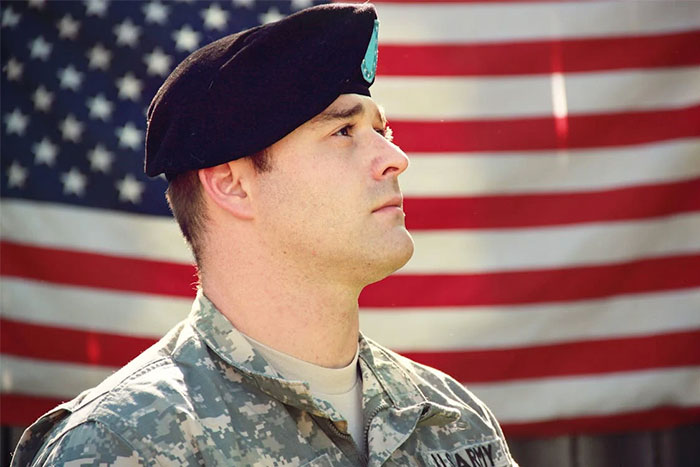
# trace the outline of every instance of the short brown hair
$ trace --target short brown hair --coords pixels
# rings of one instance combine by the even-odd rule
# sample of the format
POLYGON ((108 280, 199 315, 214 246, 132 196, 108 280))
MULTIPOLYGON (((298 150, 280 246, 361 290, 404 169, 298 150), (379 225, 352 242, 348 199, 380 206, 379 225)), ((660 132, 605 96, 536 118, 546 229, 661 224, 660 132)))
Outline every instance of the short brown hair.
MULTIPOLYGON (((177 174, 169 183, 166 193, 166 198, 174 217, 178 223, 183 234, 193 253, 197 265, 201 267, 202 241, 202 236, 206 228, 207 219, 204 205, 203 190, 198 175, 198 170, 196 169, 177 174)), ((267 148, 247 157, 251 159, 257 174, 268 171, 272 168, 270 155, 267 148)))

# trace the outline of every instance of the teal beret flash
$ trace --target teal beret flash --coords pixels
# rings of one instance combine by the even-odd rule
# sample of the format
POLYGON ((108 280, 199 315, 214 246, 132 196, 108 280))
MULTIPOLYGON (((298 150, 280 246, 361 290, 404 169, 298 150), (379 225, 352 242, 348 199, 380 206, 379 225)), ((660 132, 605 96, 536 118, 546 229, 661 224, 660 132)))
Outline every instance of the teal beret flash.
POLYGON ((377 58, 377 17, 373 5, 331 4, 306 9, 278 21, 243 31, 220 39, 192 53, 168 77, 153 99, 148 111, 145 168, 146 175, 155 176, 164 173, 169 180, 186 171, 213 166, 254 154, 266 148, 324 110, 341 94, 352 93, 370 96, 369 88, 374 81, 377 58))

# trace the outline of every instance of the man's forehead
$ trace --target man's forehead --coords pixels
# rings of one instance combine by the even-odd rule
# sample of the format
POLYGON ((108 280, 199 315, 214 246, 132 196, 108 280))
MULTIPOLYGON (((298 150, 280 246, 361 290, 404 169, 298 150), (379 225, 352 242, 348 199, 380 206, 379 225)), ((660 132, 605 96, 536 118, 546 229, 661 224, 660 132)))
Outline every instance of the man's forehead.
POLYGON ((331 121, 345 119, 356 116, 366 114, 372 115, 376 119, 380 121, 382 125, 386 124, 386 119, 383 107, 377 104, 372 98, 354 94, 342 94, 323 111, 311 119, 308 123, 314 126, 331 121))

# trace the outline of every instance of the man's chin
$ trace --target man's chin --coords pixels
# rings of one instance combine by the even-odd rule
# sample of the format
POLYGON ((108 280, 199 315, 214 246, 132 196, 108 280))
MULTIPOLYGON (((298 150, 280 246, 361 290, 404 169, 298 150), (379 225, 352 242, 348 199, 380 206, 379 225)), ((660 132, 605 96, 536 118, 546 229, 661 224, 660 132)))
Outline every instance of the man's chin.
POLYGON ((414 243, 412 237, 406 230, 403 238, 392 245, 394 247, 390 251, 386 251, 381 260, 377 260, 373 261, 373 267, 368 268, 368 272, 372 271, 374 273, 368 279, 367 285, 380 281, 401 268, 406 265, 413 255, 414 249, 414 243))
POLYGON ((405 237, 403 242, 401 245, 397 245, 396 266, 391 272, 392 273, 406 265, 413 255, 415 247, 413 239, 409 232, 405 230, 405 237))

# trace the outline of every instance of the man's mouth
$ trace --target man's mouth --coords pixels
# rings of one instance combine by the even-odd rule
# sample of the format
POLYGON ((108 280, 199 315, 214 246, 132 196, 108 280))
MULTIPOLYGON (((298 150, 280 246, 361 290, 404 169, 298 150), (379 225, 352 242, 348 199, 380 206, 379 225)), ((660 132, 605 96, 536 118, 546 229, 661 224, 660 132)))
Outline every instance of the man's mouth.
POLYGON ((403 197, 400 195, 396 195, 389 199, 377 208, 372 211, 375 212, 380 212, 378 211, 397 209, 402 210, 403 202, 403 197))

